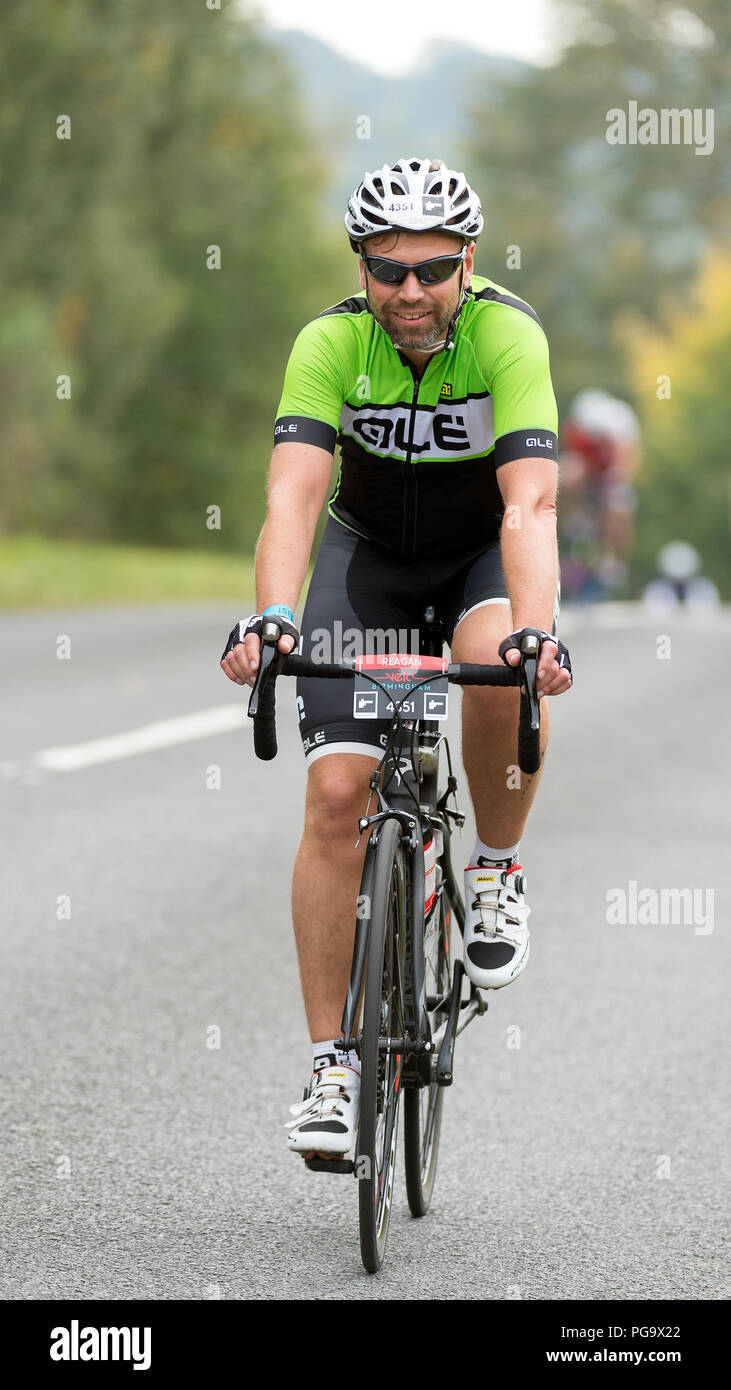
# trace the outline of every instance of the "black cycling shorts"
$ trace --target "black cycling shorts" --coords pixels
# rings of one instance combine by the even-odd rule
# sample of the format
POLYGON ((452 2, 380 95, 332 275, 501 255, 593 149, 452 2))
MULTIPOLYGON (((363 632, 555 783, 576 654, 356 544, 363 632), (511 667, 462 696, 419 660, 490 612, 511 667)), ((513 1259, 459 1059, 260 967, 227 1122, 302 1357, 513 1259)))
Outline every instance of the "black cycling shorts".
MULTIPOLYGON (((509 605, 498 540, 466 558, 404 561, 329 517, 312 577, 302 621, 302 654, 313 660, 338 662, 368 653, 419 652, 419 622, 427 605, 432 604, 443 625, 450 646, 458 623, 473 609, 489 604, 509 605)), ((352 682, 297 678, 297 699, 300 732, 308 765, 323 754, 335 752, 365 753, 382 758, 389 721, 354 719, 352 682)))

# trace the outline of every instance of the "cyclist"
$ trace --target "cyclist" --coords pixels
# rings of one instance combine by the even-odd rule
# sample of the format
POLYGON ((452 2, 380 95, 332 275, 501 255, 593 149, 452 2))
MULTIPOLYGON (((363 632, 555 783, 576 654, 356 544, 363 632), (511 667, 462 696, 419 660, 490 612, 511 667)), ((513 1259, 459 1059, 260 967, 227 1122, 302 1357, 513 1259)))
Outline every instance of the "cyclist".
POLYGON ((633 409, 625 402, 597 389, 582 391, 573 401, 563 431, 560 463, 564 552, 562 563, 562 587, 567 595, 583 599, 599 598, 621 587, 627 576, 627 563, 633 538, 636 497, 632 484, 639 462, 639 423, 633 409))
MULTIPOLYGON (((545 334, 534 310, 511 292, 473 272, 473 249, 484 224, 480 204, 464 175, 434 160, 410 158, 365 175, 349 202, 344 224, 359 261, 360 291, 324 311, 302 329, 291 351, 276 420, 266 519, 256 551, 257 614, 236 624, 221 662, 230 680, 253 685, 258 667, 262 614, 274 614, 281 622, 280 651, 290 651, 301 639, 293 620, 338 442, 341 449, 340 469, 303 614, 301 651, 316 660, 340 659, 322 639, 336 631, 359 635, 363 652, 375 631, 386 635, 386 650, 404 650, 400 632, 416 628, 427 598, 444 619, 453 661, 519 663, 518 636, 525 626, 542 631, 538 686, 546 696, 564 693, 572 682, 568 652, 556 636, 558 568, 556 531, 557 419, 545 334)), ((314 1050, 310 1083, 289 1127, 288 1147, 300 1154, 343 1155, 353 1148, 358 1116, 359 1056, 336 1048, 347 987, 365 842, 355 845, 354 827, 369 799, 368 779, 381 760, 388 723, 353 719, 351 683, 300 679, 297 690, 300 728, 308 770, 304 832, 293 875, 292 905, 304 1001, 314 1050)), ((513 782, 518 694, 516 688, 465 688, 462 709, 462 752, 477 823, 477 840, 466 871, 465 968, 470 979, 482 988, 503 988, 518 976, 528 960, 528 907, 519 870, 519 843, 540 775, 513 782)))

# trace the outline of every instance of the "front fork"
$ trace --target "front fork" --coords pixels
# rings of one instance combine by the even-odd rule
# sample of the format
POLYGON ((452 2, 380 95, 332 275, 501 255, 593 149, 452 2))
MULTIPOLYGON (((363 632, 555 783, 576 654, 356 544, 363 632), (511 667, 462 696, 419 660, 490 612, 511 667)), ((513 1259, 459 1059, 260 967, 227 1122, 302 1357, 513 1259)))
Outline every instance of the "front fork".
MULTIPOLYGON (((406 934, 402 958, 406 1012, 417 1023, 407 1038, 390 1040, 390 1044, 402 1051, 405 1058, 403 1077, 405 1083, 422 1085, 435 1078, 443 1085, 451 1085, 453 1052, 456 1037, 472 1018, 486 1012, 487 1005, 473 984, 466 1000, 461 999, 464 968, 461 961, 455 962, 448 1014, 444 1027, 439 1029, 438 1061, 431 1056, 435 1052, 427 1009, 424 960, 424 852, 420 820, 411 809, 389 807, 370 817, 363 817, 358 824, 361 833, 381 825, 391 817, 400 821, 407 864, 404 916, 411 929, 406 934)), ((358 1050, 357 1025, 367 952, 372 878, 375 855, 366 855, 368 868, 358 909, 352 965, 342 1022, 343 1038, 340 1045, 358 1050)), ((443 848, 441 860, 443 875, 442 894, 448 897, 461 934, 464 930, 464 906, 461 891, 457 885, 451 860, 451 835, 446 818, 453 815, 459 825, 463 817, 442 810, 443 848)), ((442 901, 436 910, 445 910, 442 901)))

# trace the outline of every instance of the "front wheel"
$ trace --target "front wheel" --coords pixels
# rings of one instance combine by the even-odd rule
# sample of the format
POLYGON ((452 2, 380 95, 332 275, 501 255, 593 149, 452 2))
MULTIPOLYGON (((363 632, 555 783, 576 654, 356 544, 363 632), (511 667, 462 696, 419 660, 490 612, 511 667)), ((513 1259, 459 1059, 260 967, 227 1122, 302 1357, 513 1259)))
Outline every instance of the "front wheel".
MULTIPOLYGON (((406 1089, 404 1099, 404 1144, 407 1197, 412 1216, 420 1217, 426 1213, 430 1205, 436 1173, 444 1093, 444 1088, 432 1079, 427 1085, 406 1089)), ((438 899, 430 918, 425 924, 424 951, 425 988, 432 1035, 436 1033, 448 1010, 451 974, 450 949, 451 904, 445 887, 442 896, 438 899)))
POLYGON ((371 886, 370 918, 361 1039, 361 1108, 355 1173, 359 1180, 360 1241, 363 1264, 368 1272, 377 1272, 382 1265, 388 1234, 395 1171, 402 1054, 389 1040, 403 1038, 403 982, 400 951, 404 920, 405 860, 401 842, 401 827, 394 819, 384 822, 373 850, 375 857, 371 886))

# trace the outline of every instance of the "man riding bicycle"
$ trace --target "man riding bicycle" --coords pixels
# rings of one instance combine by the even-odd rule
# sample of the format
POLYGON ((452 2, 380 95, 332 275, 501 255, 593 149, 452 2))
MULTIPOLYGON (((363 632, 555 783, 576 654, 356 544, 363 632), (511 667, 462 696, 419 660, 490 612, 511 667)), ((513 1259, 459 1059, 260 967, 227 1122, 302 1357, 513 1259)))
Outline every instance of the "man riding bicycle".
MULTIPOLYGON (((331 474, 336 443, 342 448, 340 470, 302 619, 302 653, 311 658, 337 622, 366 641, 366 633, 417 629, 425 602, 433 604, 445 627, 453 662, 519 664, 519 633, 528 626, 542 631, 538 679, 543 696, 564 693, 572 683, 569 654, 554 634, 558 611, 558 561, 556 531, 557 421, 546 337, 530 305, 473 271, 474 244, 484 225, 479 200, 462 174, 432 160, 411 158, 366 175, 350 199, 344 223, 359 263, 361 291, 326 310, 303 328, 292 348, 277 416, 268 488, 268 512, 256 551, 257 614, 234 628, 221 663, 230 680, 253 686, 258 668, 262 614, 277 617, 282 630, 278 649, 287 653, 301 640, 293 619, 331 474)), ((337 1047, 349 975, 365 841, 354 845, 354 830, 368 800, 370 776, 381 760, 389 722, 354 720, 349 682, 298 679, 300 729, 308 768, 304 832, 293 874, 292 905, 304 1001, 313 1045, 313 1070, 303 1103, 293 1107, 288 1142, 294 1153, 338 1156, 352 1151, 358 1129, 359 1055, 337 1047)), ((464 688, 462 711, 462 754, 476 818, 477 839, 465 873, 465 969, 480 988, 503 988, 523 970, 529 954, 528 913, 518 847, 541 774, 512 779, 519 693, 515 688, 464 688)), ((549 735, 544 705, 542 752, 549 735)))

